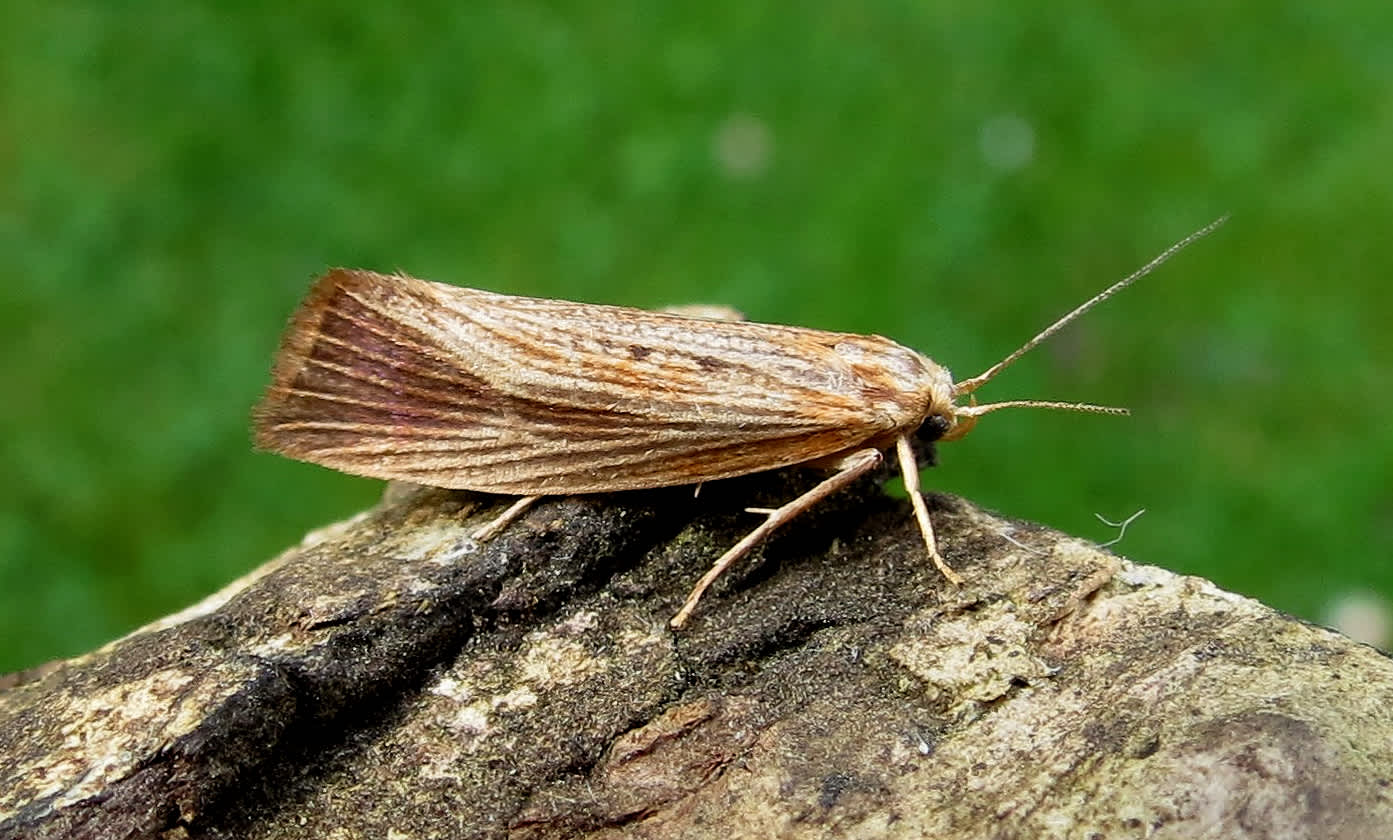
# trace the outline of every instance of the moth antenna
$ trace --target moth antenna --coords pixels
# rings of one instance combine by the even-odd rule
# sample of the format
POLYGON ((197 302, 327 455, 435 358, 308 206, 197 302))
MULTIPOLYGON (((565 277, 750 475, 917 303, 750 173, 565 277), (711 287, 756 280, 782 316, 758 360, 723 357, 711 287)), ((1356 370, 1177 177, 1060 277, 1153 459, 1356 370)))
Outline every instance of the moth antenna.
POLYGON ((1012 400, 998 402, 954 407, 953 421, 949 430, 938 439, 945 441, 958 440, 971 430, 982 415, 1001 409, 1027 407, 1119 416, 1125 416, 1131 414, 1128 409, 1121 407, 1058 401, 1034 400, 1012 400))
POLYGON ((1026 407, 1072 411, 1076 412, 1124 416, 1131 414, 1128 408, 1084 403, 1076 403, 1057 401, 1031 400, 1012 400, 991 403, 972 405, 957 408, 955 412, 959 417, 976 418, 1000 409, 1026 407))
MULTIPOLYGON (((1229 217, 1225 214, 1172 245, 1136 271, 1097 294, 1057 320, 1005 358, 978 375, 955 383, 952 396, 959 397, 970 394, 990 381, 1017 360, 1071 322, 1092 308, 1156 269, 1177 253, 1220 227, 1229 217)), ((1030 405, 1075 410, 1092 411, 1099 407, 1088 408, 1059 403, 1018 402, 998 403, 976 407, 982 409, 1012 405, 1030 405)), ((1119 413, 1110 410, 1099 413, 1119 413)))

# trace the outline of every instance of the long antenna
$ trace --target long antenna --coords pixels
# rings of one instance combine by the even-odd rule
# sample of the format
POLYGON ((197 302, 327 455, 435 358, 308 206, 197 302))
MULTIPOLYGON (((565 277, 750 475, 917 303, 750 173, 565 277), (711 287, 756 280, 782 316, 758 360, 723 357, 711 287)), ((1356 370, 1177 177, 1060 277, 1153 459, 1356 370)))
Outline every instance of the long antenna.
POLYGON ((1085 413, 1125 416, 1131 414, 1128 409, 1121 407, 1047 400, 1011 400, 1006 401, 955 407, 955 415, 960 418, 976 418, 1003 408, 1019 408, 1024 407, 1063 410, 1085 413))
MULTIPOLYGON (((987 383, 1028 352, 1087 311, 1153 271, 1183 249, 1217 229, 1229 218, 1227 213, 1172 245, 1136 271, 1112 285, 1058 319, 1021 347, 979 375, 954 383, 953 396, 958 397, 970 394, 987 383)), ((1065 408, 1064 404, 1049 407, 1065 408)), ((993 404, 1002 408, 1007 404, 993 404)), ((979 410, 973 414, 986 413, 979 410)), ((1086 411, 1095 409, 1081 408, 1086 411)), ((986 405, 977 408, 986 409, 986 405)))

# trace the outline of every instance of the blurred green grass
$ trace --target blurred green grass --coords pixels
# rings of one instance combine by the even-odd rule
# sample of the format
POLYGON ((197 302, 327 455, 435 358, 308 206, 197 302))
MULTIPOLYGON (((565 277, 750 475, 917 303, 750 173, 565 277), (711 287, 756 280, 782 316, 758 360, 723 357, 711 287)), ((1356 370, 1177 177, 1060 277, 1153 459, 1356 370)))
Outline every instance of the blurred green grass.
POLYGON ((1393 597, 1393 437, 1389 390, 1393 190, 1393 7, 1370 0, 1310 6, 1233 3, 1119 4, 1104 16, 1094 4, 916 3, 497 4, 203 3, 5 3, 0 43, 0 452, 8 475, 0 517, 0 672, 78 653, 207 594, 318 526, 372 503, 381 486, 249 450, 247 424, 281 327, 314 275, 329 265, 362 266, 517 293, 646 306, 695 301, 727 302, 760 319, 892 336, 965 374, 977 372, 1076 303, 1223 211, 1233 222, 994 382, 982 398, 1045 397, 1130 405, 1130 420, 1027 413, 994 415, 965 441, 946 446, 926 485, 1099 540, 1112 534, 1092 518, 1147 508, 1118 551, 1191 573, 1313 619, 1340 593, 1363 589, 1393 597))

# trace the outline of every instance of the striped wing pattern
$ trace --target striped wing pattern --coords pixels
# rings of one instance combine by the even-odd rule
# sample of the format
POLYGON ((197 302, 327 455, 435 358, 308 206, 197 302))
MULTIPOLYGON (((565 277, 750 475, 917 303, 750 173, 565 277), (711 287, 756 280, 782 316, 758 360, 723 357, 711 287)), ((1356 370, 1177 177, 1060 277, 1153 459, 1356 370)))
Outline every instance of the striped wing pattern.
POLYGON ((321 278, 290 325, 275 364, 272 384, 255 413, 255 436, 259 447, 354 474, 442 487, 522 495, 596 492, 683 484, 744 474, 834 456, 922 422, 942 370, 919 354, 881 338, 751 323, 707 321, 624 308, 509 296, 394 276, 338 269, 321 278))

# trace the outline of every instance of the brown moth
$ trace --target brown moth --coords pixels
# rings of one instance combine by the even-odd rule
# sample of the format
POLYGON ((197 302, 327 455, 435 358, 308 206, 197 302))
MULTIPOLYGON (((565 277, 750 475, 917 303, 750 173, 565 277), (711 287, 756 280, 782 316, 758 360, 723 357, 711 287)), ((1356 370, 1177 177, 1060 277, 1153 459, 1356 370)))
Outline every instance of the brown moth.
POLYGON ((320 278, 290 323, 273 367, 272 382, 254 414, 256 444, 267 450, 362 476, 524 497, 474 536, 486 540, 512 521, 540 496, 608 492, 704 482, 796 465, 823 466, 835 472, 826 480, 776 510, 762 510, 766 520, 714 562, 670 624, 682 627, 705 590, 722 572, 780 526, 876 467, 893 445, 929 557, 949 581, 962 582, 940 555, 920 486, 912 440, 955 440, 968 432, 982 415, 1005 407, 1035 407, 1124 415, 1124 408, 1035 400, 957 405, 1054 332, 1222 224, 1221 218, 1172 246, 1149 263, 1068 313, 1000 362, 976 376, 955 382, 947 369, 921 354, 881 337, 498 294, 370 271, 335 269, 320 278))

